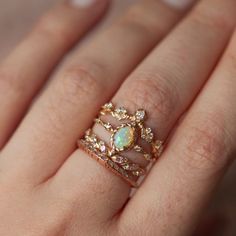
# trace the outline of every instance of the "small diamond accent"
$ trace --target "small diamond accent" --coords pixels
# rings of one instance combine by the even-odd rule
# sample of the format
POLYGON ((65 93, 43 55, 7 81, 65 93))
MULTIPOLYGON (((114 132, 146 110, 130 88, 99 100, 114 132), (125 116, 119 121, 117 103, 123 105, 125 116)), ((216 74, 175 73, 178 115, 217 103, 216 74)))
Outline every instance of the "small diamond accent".
POLYGON ((125 108, 121 107, 116 109, 115 110, 115 116, 120 120, 127 118, 127 110, 125 108))
POLYGON ((135 145, 134 148, 134 150, 138 152, 142 152, 142 149, 139 145, 135 145))
POLYGON ((158 140, 154 143, 154 149, 153 147, 155 155, 158 157, 161 155, 164 149, 163 142, 158 140))
POLYGON ((103 107, 104 109, 109 111, 113 109, 114 107, 114 105, 110 102, 108 103, 106 103, 103 107))
POLYGON ((143 129, 142 132, 141 137, 145 140, 150 143, 153 141, 154 135, 152 132, 151 128, 145 128, 147 129, 143 129))
POLYGON ((125 169, 125 170, 134 171, 140 168, 139 167, 138 165, 133 163, 134 164, 130 164, 128 163, 121 166, 125 169))
POLYGON ((101 140, 99 144, 100 148, 100 151, 104 153, 105 151, 106 153, 106 147, 104 142, 102 141, 101 140))
POLYGON ((138 177, 144 175, 145 174, 144 170, 138 169, 140 170, 136 170, 132 172, 133 174, 134 175, 138 177))
POLYGON ((138 122, 139 120, 139 122, 144 120, 146 115, 146 112, 144 110, 140 109, 141 110, 137 110, 135 114, 135 117, 138 122))
POLYGON ((90 136, 86 135, 86 137, 85 137, 87 141, 93 144, 96 144, 97 143, 97 139, 96 135, 92 134, 90 136))
POLYGON ((150 154, 146 153, 145 152, 144 157, 145 159, 149 161, 152 160, 152 156, 150 154))
POLYGON ((112 156, 111 159, 115 162, 120 164, 128 162, 128 159, 124 157, 116 155, 117 156, 112 156))
POLYGON ((104 126, 107 130, 108 129, 112 128, 112 125, 109 123, 105 123, 104 126))

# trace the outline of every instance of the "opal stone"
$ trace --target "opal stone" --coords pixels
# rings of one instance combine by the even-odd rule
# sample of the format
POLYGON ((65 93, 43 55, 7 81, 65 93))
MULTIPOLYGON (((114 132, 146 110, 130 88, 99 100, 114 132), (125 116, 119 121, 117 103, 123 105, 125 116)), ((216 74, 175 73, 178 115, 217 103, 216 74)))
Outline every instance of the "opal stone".
POLYGON ((126 126, 119 129, 118 130, 115 134, 113 140, 115 147, 120 150, 124 150, 129 148, 134 142, 135 138, 135 130, 134 128, 129 126, 126 126))

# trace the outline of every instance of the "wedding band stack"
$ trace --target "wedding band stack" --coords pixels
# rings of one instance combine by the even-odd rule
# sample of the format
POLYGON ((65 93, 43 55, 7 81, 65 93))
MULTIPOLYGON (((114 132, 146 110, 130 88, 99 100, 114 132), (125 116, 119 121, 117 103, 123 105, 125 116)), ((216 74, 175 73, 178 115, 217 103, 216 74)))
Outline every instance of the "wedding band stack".
POLYGON ((99 116, 95 119, 95 123, 101 125, 104 129, 110 133, 110 141, 107 143, 99 138, 98 134, 93 133, 92 129, 89 129, 86 133, 83 139, 78 141, 78 146, 114 173, 120 176, 134 187, 137 187, 137 178, 146 174, 146 168, 132 161, 127 157, 127 153, 131 151, 137 153, 148 161, 155 161, 161 154, 163 150, 163 142, 159 140, 155 140, 154 134, 150 128, 146 127, 144 123, 147 117, 145 110, 139 109, 133 114, 129 114, 125 108, 121 107, 116 108, 113 103, 110 102, 102 106, 99 116), (115 123, 120 123, 118 126, 105 121, 103 118, 109 116, 110 116, 117 121, 115 123))

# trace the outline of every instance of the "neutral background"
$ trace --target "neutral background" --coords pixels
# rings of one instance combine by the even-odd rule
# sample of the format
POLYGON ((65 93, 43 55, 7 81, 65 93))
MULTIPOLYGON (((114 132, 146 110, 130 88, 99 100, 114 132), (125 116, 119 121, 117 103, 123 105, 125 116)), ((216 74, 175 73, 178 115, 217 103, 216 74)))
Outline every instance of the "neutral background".
MULTIPOLYGON (((34 23, 40 15, 44 11, 60 0, 8 0, 6 1, 0 0, 0 60, 4 59, 4 58, 24 36, 24 35, 28 33, 34 23)), ((236 236, 236 163, 231 169, 223 181, 215 197, 209 210, 214 215, 218 215, 224 218, 227 223, 227 227, 224 236, 236 236)), ((96 33, 106 27, 126 9, 128 5, 132 4, 137 0, 113 0, 113 3, 109 12, 103 21, 85 40, 91 40, 94 33, 96 33)))

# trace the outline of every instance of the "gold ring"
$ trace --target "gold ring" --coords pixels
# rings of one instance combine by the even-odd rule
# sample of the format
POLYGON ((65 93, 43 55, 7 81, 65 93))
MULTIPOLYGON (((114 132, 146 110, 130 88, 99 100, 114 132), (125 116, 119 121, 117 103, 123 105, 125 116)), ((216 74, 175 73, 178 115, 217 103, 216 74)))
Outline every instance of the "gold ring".
POLYGON ((107 143, 99 138, 97 134, 94 134, 93 130, 89 129, 85 134, 83 138, 78 141, 78 147, 88 153, 93 158, 117 175, 121 177, 133 187, 138 187, 138 177, 145 175, 147 172, 146 168, 142 167, 138 164, 130 160, 125 154, 129 151, 134 151, 150 162, 155 162, 162 152, 164 145, 163 141, 156 139, 154 134, 151 128, 145 126, 145 121, 147 117, 146 111, 142 109, 138 109, 134 114, 129 114, 126 108, 120 107, 116 108, 113 103, 110 102, 102 106, 99 116, 94 120, 95 124, 101 125, 104 129, 110 133, 110 142, 107 143), (116 125, 106 122, 102 117, 110 116, 114 119, 116 119, 116 124, 119 122, 120 124, 116 125))

